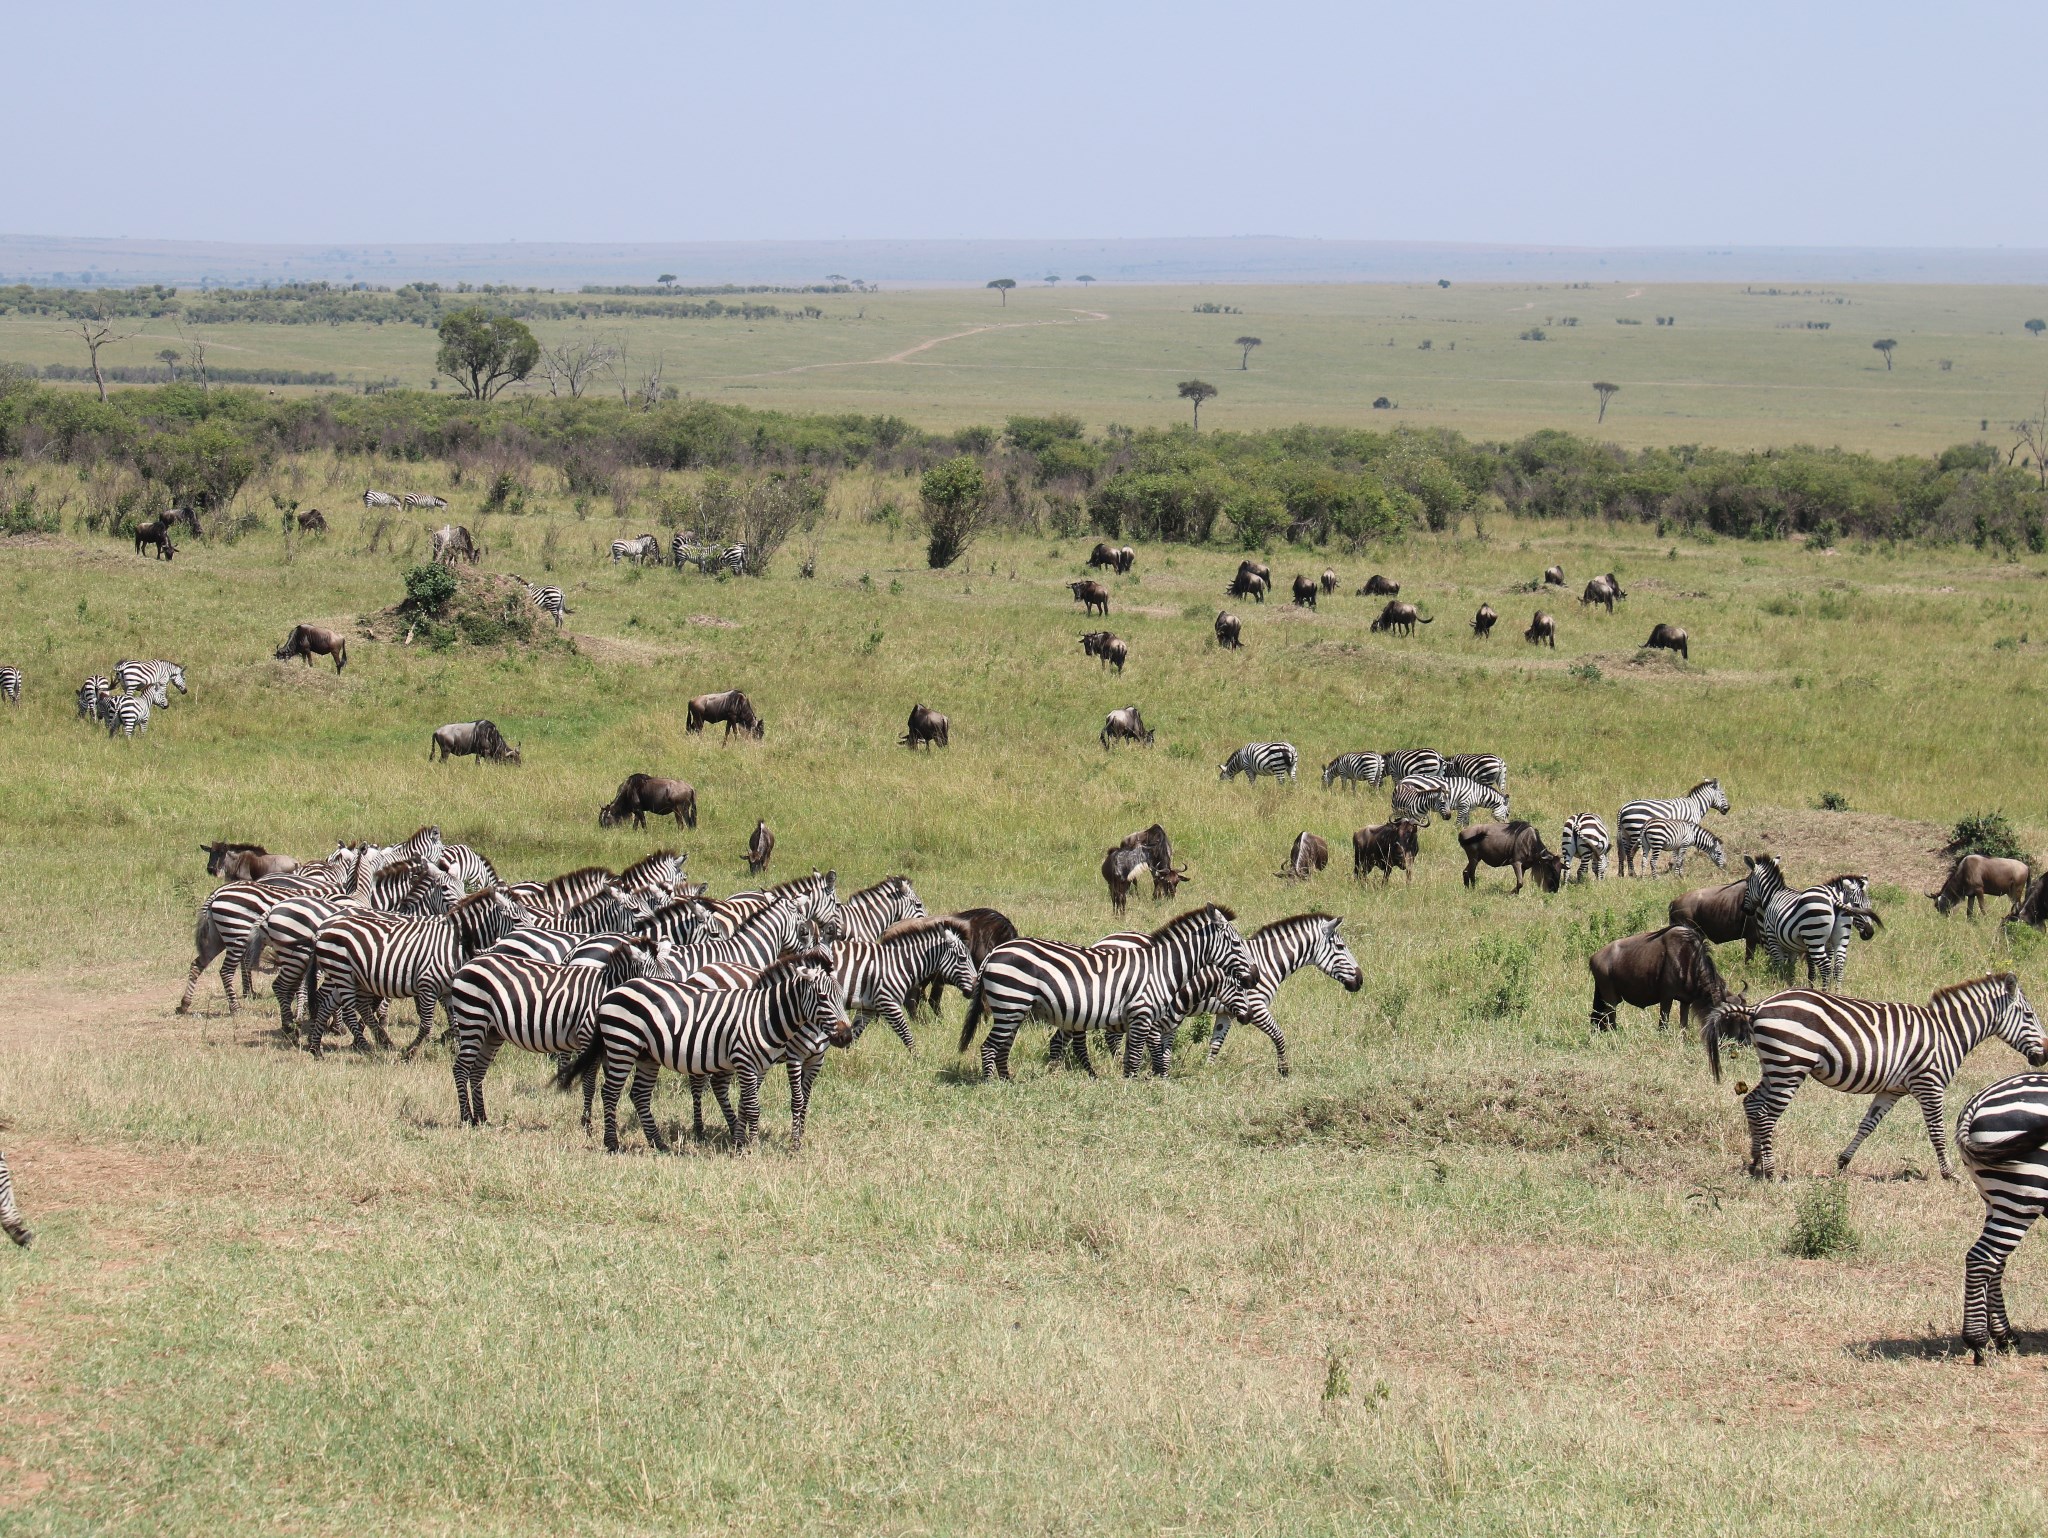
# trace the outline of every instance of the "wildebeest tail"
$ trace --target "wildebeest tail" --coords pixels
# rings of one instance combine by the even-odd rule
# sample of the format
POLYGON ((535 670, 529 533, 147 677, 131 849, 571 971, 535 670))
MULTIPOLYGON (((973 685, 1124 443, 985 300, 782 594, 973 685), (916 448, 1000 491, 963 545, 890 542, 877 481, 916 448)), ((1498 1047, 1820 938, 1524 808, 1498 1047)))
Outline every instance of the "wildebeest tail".
POLYGON ((1707 1013, 1701 1028, 1702 1041, 1714 1080, 1718 1083, 1721 1079, 1720 1046, 1724 1036, 1730 1041, 1745 1045, 1752 1044, 1755 1012, 1739 994, 1717 1005, 1707 1013))
POLYGON ((1433 617, 1418 617, 1417 623, 1426 625, 1433 622, 1433 617))

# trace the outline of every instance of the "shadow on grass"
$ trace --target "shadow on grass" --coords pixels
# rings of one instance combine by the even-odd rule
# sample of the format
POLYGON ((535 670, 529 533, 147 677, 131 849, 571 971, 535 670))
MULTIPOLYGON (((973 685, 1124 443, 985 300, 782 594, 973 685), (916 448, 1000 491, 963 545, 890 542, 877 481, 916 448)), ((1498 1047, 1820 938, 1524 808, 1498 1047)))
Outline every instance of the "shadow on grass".
MULTIPOLYGON (((1970 1354, 1957 1332, 1922 1336, 1880 1338, 1849 1343, 1845 1348, 1853 1357, 1863 1360, 1929 1361, 1955 1361, 1968 1364, 1970 1354)), ((2037 1356, 2048 1352, 2048 1331, 2017 1331, 2019 1356, 2037 1356)))

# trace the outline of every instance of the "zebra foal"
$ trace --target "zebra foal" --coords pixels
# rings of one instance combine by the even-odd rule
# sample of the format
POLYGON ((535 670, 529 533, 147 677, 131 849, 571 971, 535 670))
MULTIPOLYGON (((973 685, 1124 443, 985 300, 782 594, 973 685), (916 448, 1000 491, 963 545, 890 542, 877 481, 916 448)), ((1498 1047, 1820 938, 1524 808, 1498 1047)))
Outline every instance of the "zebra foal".
POLYGON ((1730 812, 1730 802, 1716 779, 1707 779, 1700 782, 1683 797, 1632 801, 1619 808, 1617 828, 1621 875, 1635 874, 1634 862, 1644 828, 1656 819, 1675 819, 1697 824, 1702 822, 1707 811, 1712 810, 1725 815, 1730 812))

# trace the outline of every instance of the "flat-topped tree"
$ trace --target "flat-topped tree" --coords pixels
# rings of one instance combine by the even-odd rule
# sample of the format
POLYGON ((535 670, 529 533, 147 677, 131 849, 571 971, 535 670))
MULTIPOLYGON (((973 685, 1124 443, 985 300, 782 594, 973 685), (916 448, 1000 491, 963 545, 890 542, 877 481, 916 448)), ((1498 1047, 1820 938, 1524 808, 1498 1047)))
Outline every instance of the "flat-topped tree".
POLYGON ((1093 275, 1085 274, 1077 276, 1075 280, 1084 285, 1090 284, 1096 280, 1093 275))
POLYGON ((1196 379, 1181 382, 1178 387, 1179 397, 1193 402, 1194 429, 1199 432, 1199 413, 1202 404, 1219 393, 1217 387, 1205 381, 1196 379))
POLYGON ((2048 331, 2048 320, 2036 318, 2027 320, 2023 327, 2038 340, 2044 331, 2048 331))
POLYGON ((1250 350, 1262 345, 1262 338, 1247 335, 1238 337, 1234 343, 1241 348, 1241 371, 1248 371, 1248 360, 1250 350))
POLYGON ((1892 355, 1897 343, 1895 339, 1886 338, 1877 340, 1872 343, 1874 349, 1880 351, 1884 358, 1887 372, 1892 371, 1892 355))
POLYGON ((1007 304, 1007 292, 1017 286, 1016 280, 1012 278, 998 278, 989 282, 985 287, 998 291, 1001 296, 1005 308, 1007 304))
POLYGON ((1599 413, 1595 423, 1604 422, 1604 414, 1612 397, 1620 391, 1621 387, 1613 383, 1600 381, 1593 383, 1592 387, 1599 398, 1599 413))
POLYGON ((672 273, 662 273, 657 278, 657 284, 664 287, 672 286, 677 280, 677 275, 672 273))

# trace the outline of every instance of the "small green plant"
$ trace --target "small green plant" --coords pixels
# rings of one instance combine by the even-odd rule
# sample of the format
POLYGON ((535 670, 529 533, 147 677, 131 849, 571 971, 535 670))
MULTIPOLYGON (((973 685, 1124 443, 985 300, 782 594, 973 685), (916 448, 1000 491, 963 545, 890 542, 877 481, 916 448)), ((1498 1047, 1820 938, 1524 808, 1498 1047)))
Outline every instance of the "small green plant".
POLYGON ((1850 1256, 1860 1249, 1862 1241, 1849 1214, 1849 1189, 1842 1179, 1828 1179, 1816 1183, 1800 1194, 1795 1205, 1795 1216, 1786 1247, 1788 1254, 1807 1259, 1827 1259, 1850 1256))
POLYGON ((2029 858, 2021 847, 2016 833, 2002 811, 1993 810, 1964 817, 1954 825, 1946 852, 1957 858, 1972 852, 1993 857, 2025 860, 2029 858))
POLYGON ((1479 990, 1469 1009, 1476 1018, 1492 1020, 1513 1019, 1524 1013, 1533 1001, 1536 964, 1535 950, 1527 940, 1507 935, 1492 935, 1482 938, 1459 964, 1461 974, 1478 980, 1479 990))
POLYGON ((1569 666, 1568 675, 1578 681, 1596 684, 1602 681, 1604 677, 1603 672, 1597 664, 1590 661, 1583 661, 1569 666))
POLYGON ((1832 812, 1847 812, 1851 809, 1848 799, 1836 790, 1825 790, 1820 794, 1817 804, 1817 809, 1832 812))
POLYGON ((1352 1385, 1347 1363, 1342 1354, 1333 1349, 1327 1353, 1325 1376, 1322 1392, 1322 1401, 1326 1407, 1349 1399, 1352 1392, 1352 1385))

